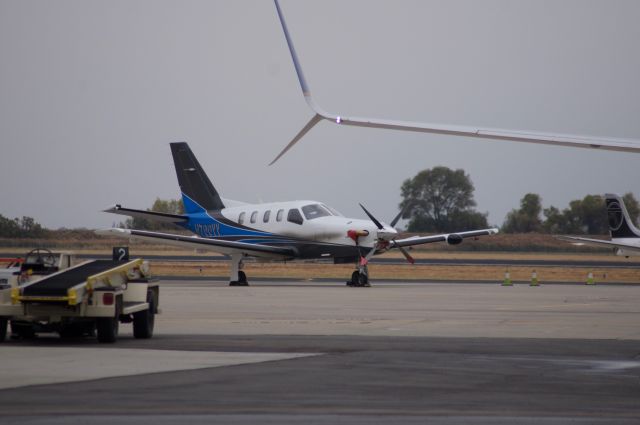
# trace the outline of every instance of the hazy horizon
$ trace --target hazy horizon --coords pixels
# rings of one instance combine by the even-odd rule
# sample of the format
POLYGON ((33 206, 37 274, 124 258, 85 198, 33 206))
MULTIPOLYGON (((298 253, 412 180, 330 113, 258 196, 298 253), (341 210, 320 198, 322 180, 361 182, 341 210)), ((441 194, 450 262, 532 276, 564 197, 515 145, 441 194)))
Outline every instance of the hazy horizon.
MULTIPOLYGON (((357 203, 362 203, 377 217, 388 222, 397 212, 402 181, 437 165, 464 169, 474 182, 477 211, 489 213, 489 223, 500 225, 526 192, 539 193, 545 206, 566 207, 569 201, 593 194, 633 192, 639 198, 640 155, 338 126, 322 121, 273 167, 266 166, 313 115, 303 100, 272 0, 234 2, 212 1, 20 1, 0 0, 0 139, 1 214, 9 218, 29 216, 49 228, 108 227, 126 218, 99 212, 116 203, 133 208, 149 208, 156 198, 173 199, 180 197, 168 143, 187 140, 222 197, 249 202, 306 199, 323 201, 349 216, 365 217, 357 203)), ((314 98, 324 109, 344 115, 640 139, 640 57, 637 53, 639 1, 446 1, 280 1, 314 98)))

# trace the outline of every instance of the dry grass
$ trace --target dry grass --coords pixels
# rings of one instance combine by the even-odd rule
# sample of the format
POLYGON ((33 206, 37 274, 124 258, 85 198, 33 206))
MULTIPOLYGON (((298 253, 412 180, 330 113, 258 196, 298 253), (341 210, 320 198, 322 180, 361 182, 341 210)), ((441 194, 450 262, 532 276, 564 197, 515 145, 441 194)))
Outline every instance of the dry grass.
MULTIPOLYGON (((369 266, 372 279, 467 281, 484 280, 502 282, 507 268, 502 266, 428 265, 374 265, 369 266)), ((631 268, 604 268, 592 269, 580 267, 530 267, 519 266, 508 268, 513 281, 531 281, 532 271, 536 271, 540 282, 586 282, 588 273, 592 271, 597 282, 640 282, 640 270, 631 268)), ((246 263, 244 269, 249 277, 282 278, 292 278, 305 280, 317 278, 347 279, 354 269, 352 265, 342 265, 307 263, 246 263)), ((229 264, 216 262, 196 263, 166 262, 152 262, 152 272, 157 275, 170 276, 192 276, 227 277, 229 273, 229 264)))
MULTIPOLYGON (((459 251, 429 251, 413 249, 410 254, 417 259, 455 259, 459 260, 470 259, 499 259, 522 260, 564 260, 603 261, 624 263, 630 261, 626 258, 604 253, 583 252, 585 253, 565 252, 507 252, 477 251, 471 252, 459 251)), ((190 256, 206 258, 220 255, 214 252, 183 249, 160 245, 145 245, 138 244, 129 246, 132 255, 143 257, 149 255, 180 256, 190 256)), ((95 255, 102 255, 109 254, 111 250, 110 246, 101 248, 90 248, 68 249, 78 254, 95 255)), ((27 253, 33 247, 0 247, 0 258, 6 254, 27 253)), ((383 258, 404 258, 400 252, 392 250, 384 254, 383 258)), ((67 249, 51 248, 52 251, 67 249)))

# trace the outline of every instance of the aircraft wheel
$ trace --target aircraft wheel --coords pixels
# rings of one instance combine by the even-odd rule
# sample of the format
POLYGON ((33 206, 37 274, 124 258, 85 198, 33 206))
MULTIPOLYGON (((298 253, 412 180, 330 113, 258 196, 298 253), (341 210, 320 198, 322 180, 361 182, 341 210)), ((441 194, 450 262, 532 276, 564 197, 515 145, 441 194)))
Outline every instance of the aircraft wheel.
POLYGON ((357 286, 366 287, 370 287, 368 276, 364 273, 357 273, 359 274, 358 281, 359 285, 357 286))
POLYGON ((231 281, 228 286, 249 286, 246 274, 242 271, 238 271, 238 280, 236 281, 231 281))
POLYGON ((359 275, 361 274, 357 270, 352 273, 351 278, 346 284, 347 286, 354 287, 359 286, 359 275))

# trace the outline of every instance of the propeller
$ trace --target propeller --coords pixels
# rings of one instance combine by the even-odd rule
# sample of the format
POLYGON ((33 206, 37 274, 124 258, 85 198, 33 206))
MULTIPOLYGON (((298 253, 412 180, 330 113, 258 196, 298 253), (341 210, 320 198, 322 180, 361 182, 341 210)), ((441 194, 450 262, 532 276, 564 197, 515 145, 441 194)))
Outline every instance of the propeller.
MULTIPOLYGON (((359 204, 369 218, 377 227, 380 230, 384 229, 384 226, 361 204, 359 204)), ((409 263, 413 264, 416 262, 404 247, 396 246, 400 251, 409 263)), ((391 222, 390 226, 395 229, 395 226, 404 213, 408 206, 409 205, 405 205, 402 209, 391 222)), ((366 260, 368 260, 372 256, 375 251, 375 248, 367 255, 366 260)), ((392 243, 395 239, 395 236, 391 241, 392 243)), ((357 246, 357 240, 356 243, 357 246)))
POLYGON ((370 219, 378 228, 380 230, 384 228, 384 227, 368 210, 361 204, 359 204, 366 214, 370 219))

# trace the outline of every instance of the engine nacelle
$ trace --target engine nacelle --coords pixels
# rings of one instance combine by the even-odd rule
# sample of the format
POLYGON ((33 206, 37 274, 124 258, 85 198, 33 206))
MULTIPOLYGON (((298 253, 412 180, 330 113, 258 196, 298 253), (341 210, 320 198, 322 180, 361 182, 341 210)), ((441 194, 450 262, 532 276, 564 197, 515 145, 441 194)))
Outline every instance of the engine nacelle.
POLYGON ((463 242, 463 237, 457 234, 449 234, 446 239, 446 242, 450 245, 457 245, 463 242))

